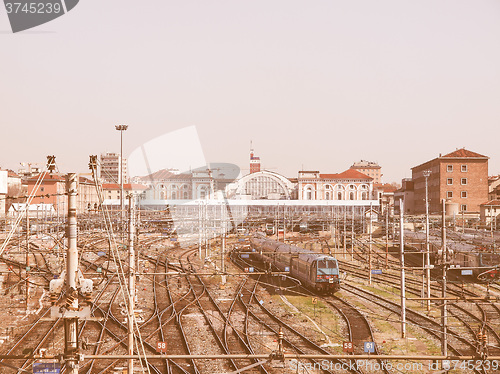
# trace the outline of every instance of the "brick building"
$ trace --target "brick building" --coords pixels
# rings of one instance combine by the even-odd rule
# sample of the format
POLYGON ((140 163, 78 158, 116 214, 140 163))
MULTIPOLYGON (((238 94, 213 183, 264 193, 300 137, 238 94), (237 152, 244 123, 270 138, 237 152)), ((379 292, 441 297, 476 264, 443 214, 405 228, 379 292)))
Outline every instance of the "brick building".
POLYGON ((488 200, 488 157, 462 148, 450 153, 431 160, 412 168, 412 178, 414 185, 414 214, 425 214, 425 180, 424 171, 431 171, 428 178, 429 208, 431 213, 441 211, 442 198, 451 203, 458 204, 459 211, 479 213, 481 204, 488 200))
MULTIPOLYGON (((66 214, 68 201, 66 193, 66 187, 65 176, 55 173, 44 173, 41 183, 36 191, 34 190, 40 175, 36 175, 27 179, 27 185, 28 195, 34 194, 36 197, 32 198, 31 204, 50 204, 54 207, 55 211, 62 215, 66 214)), ((86 212, 90 209, 94 208, 95 204, 98 204, 98 198, 93 181, 86 178, 80 177, 78 183, 77 209, 77 213, 81 214, 86 212)))
POLYGON ((260 172, 261 170, 261 168, 260 157, 255 156, 254 154, 254 150, 252 148, 250 151, 250 171, 251 175, 253 173, 260 172))

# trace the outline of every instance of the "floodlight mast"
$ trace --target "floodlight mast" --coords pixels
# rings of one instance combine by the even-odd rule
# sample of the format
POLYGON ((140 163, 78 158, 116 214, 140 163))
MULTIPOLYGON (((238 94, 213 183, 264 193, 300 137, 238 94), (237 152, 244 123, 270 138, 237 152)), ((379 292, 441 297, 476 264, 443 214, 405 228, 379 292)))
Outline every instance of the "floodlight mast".
POLYGON ((125 230, 124 223, 125 222, 124 215, 124 197, 123 174, 123 131, 126 131, 128 129, 128 125, 115 125, 115 129, 120 132, 120 156, 119 160, 120 170, 120 199, 121 221, 121 226, 122 242, 124 239, 124 234, 125 230))

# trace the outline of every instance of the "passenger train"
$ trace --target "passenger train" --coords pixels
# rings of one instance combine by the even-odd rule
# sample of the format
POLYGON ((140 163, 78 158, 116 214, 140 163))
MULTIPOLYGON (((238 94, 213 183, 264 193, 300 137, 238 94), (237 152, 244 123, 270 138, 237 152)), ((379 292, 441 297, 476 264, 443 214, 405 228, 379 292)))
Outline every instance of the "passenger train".
POLYGON ((299 280, 307 287, 312 289, 317 292, 327 294, 332 294, 340 289, 339 269, 337 260, 331 256, 321 254, 317 254, 308 250, 262 237, 252 237, 250 240, 251 246, 257 259, 273 265, 282 271, 290 271, 291 275, 299 280))

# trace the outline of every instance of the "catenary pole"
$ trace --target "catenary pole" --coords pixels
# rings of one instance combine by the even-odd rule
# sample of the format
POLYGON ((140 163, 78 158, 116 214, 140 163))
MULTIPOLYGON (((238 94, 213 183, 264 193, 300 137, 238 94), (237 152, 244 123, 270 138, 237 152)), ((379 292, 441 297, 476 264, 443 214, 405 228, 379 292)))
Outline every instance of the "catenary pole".
MULTIPOLYGON (((429 217, 429 210, 428 187, 428 179, 430 174, 430 170, 424 171, 425 183, 425 198, 426 220, 426 250, 426 294, 429 299, 431 296, 431 291, 430 276, 431 278, 430 269, 430 254, 429 233, 430 229, 429 224, 430 226, 429 217)), ((427 312, 430 312, 430 300, 427 300, 427 312)))
MULTIPOLYGON (((66 175, 66 184, 68 199, 68 222, 67 233, 68 241, 66 275, 66 283, 68 288, 67 292, 69 298, 67 302, 67 308, 74 311, 78 310, 77 284, 78 268, 77 230, 77 211, 76 207, 77 187, 77 176, 74 172, 66 175)), ((77 355, 78 349, 78 317, 71 317, 69 318, 64 318, 65 336, 65 348, 66 366, 69 374, 78 374, 78 368, 79 368, 77 355)))
MULTIPOLYGON (((128 298, 129 296, 128 305, 128 316, 127 320, 128 330, 128 342, 127 346, 129 355, 133 355, 134 343, 134 335, 133 330, 135 295, 135 263, 134 240, 134 233, 135 229, 134 222, 134 211, 135 205, 134 195, 130 193, 129 198, 128 216, 129 214, 128 245, 128 253, 129 257, 128 268, 128 281, 129 287, 128 298)), ((134 373, 134 359, 128 359, 128 373, 134 373)))
POLYGON ((405 272, 404 243, 404 202, 402 198, 400 201, 400 255, 401 277, 401 337, 404 338, 406 337, 406 308, 405 285, 405 272))
POLYGON ((441 310, 442 316, 442 356, 448 356, 447 343, 447 302, 446 298, 447 276, 447 261, 448 261, 446 241, 446 227, 445 204, 445 198, 442 201, 442 264, 443 268, 442 279, 442 292, 443 302, 441 310))

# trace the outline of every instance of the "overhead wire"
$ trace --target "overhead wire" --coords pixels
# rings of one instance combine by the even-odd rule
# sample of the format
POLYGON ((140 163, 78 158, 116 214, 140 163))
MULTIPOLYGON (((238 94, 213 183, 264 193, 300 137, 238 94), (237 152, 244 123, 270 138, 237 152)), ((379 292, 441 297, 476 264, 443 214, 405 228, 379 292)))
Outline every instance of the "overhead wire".
POLYGON ((28 209, 36 194, 46 175, 48 170, 55 166, 55 159, 52 159, 52 162, 48 163, 44 168, 42 172, 38 176, 37 180, 31 194, 28 196, 25 208, 18 216, 9 233, 0 247, 0 256, 2 255, 18 227, 20 223, 26 214, 29 214, 28 209))
MULTIPOLYGON (((129 295, 130 297, 130 291, 126 285, 125 273, 120 256, 118 252, 118 245, 117 245, 111 222, 110 214, 108 208, 103 205, 104 200, 101 186, 99 184, 97 177, 97 171, 96 169, 97 165, 91 162, 89 165, 91 169, 96 190, 98 197, 99 203, 102 208, 101 210, 103 214, 106 230, 108 237, 108 241, 113 244, 110 247, 113 260, 119 271, 117 271, 118 278, 121 294, 125 305, 128 305, 129 295)), ((146 364, 146 368, 149 374, 150 374, 149 364, 146 355, 145 347, 141 336, 137 320, 134 315, 127 318, 131 318, 137 330, 137 336, 135 333, 137 351, 140 352, 138 341, 140 343, 146 364)), ((142 369, 143 369, 142 360, 139 360, 142 369)))

